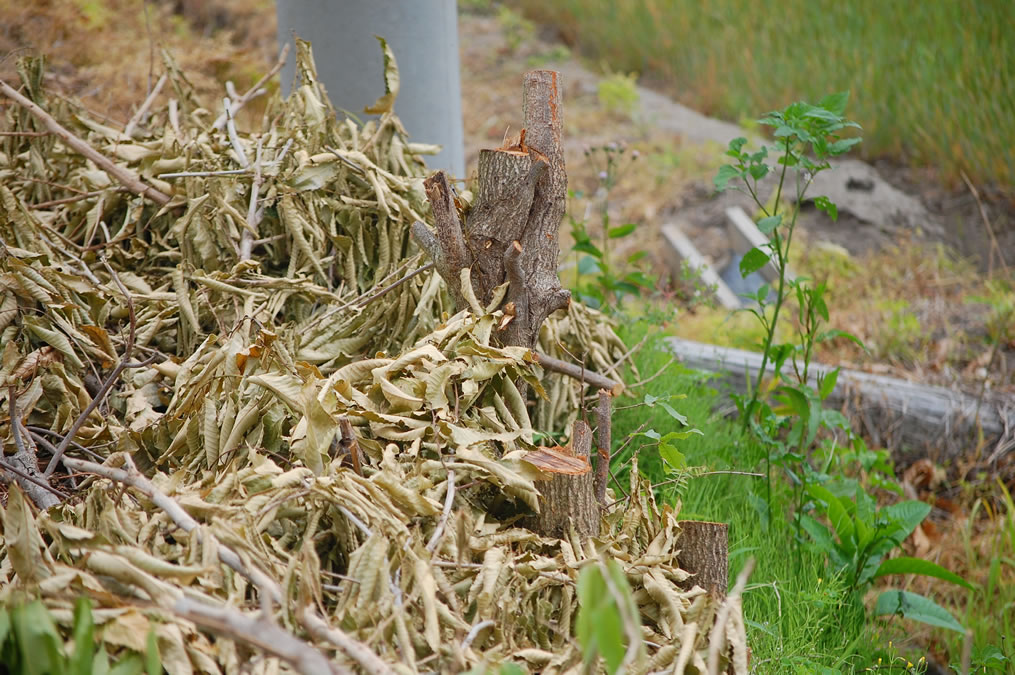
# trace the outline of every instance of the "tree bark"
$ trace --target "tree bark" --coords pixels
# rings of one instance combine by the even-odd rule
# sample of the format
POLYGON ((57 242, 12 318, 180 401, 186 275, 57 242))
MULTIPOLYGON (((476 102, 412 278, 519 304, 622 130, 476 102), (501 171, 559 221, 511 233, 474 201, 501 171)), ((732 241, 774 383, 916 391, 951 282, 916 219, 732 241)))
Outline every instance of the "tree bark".
MULTIPOLYGON (((536 482, 543 499, 540 512, 524 521, 525 526, 545 536, 566 538, 572 525, 579 537, 596 536, 600 531, 600 507, 594 495, 595 474, 590 471, 580 475, 552 473, 549 480, 536 482)), ((592 431, 584 421, 578 420, 574 423, 571 440, 568 445, 574 455, 589 460, 592 444, 592 431)))
POLYGON ((699 586, 720 599, 725 599, 728 586, 728 524, 703 521, 681 521, 680 550, 677 561, 682 569, 695 575, 681 584, 686 588, 699 586))
POLYGON ((511 318, 496 337, 501 344, 535 348, 541 323, 551 312, 567 307, 571 294, 562 288, 557 273, 559 254, 558 230, 566 205, 567 182, 561 135, 563 123, 560 78, 555 71, 536 70, 525 74, 523 90, 523 113, 526 126, 516 144, 480 152, 477 200, 464 226, 460 219, 453 190, 445 173, 439 171, 423 182, 434 214, 435 232, 419 221, 413 224, 412 233, 448 285, 459 309, 466 306, 470 290, 485 310, 491 305, 495 290, 506 281, 510 282, 501 308, 511 318), (472 288, 463 290, 461 271, 469 268, 472 288))
MULTIPOLYGON (((566 206, 567 181, 562 144, 563 115, 561 78, 555 71, 535 70, 524 75, 523 112, 525 127, 515 142, 480 153, 476 201, 463 226, 453 190, 445 173, 438 172, 423 181, 436 223, 433 231, 419 221, 412 228, 414 238, 434 262, 435 268, 446 282, 459 309, 471 306, 482 311, 503 310, 506 318, 495 338, 501 344, 535 348, 541 324, 552 312, 568 307, 570 293, 562 288, 557 272, 559 253, 558 231, 566 206), (509 282, 499 307, 494 306, 503 283, 509 282)), ((545 536, 564 537, 572 525, 581 537, 599 533, 600 509, 594 490, 595 476, 590 472, 583 475, 554 474, 539 485, 542 496, 541 513, 527 520, 530 527, 545 536)), ((588 458, 592 439, 588 425, 576 422, 570 443, 573 452, 588 458)), ((600 377, 596 384, 614 392, 622 384, 600 377)))

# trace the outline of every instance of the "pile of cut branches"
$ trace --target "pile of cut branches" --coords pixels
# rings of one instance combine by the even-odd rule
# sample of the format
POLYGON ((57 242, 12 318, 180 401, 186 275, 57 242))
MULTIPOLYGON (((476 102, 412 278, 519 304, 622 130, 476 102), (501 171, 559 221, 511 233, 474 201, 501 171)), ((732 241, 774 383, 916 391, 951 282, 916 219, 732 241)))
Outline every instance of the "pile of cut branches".
POLYGON ((631 669, 645 672, 684 663, 704 672, 710 646, 731 643, 734 666, 747 668, 742 620, 736 610, 713 631, 717 605, 703 589, 677 586, 689 577, 677 564, 680 528, 673 508, 658 508, 633 468, 629 508, 604 517, 603 537, 547 539, 517 525, 539 508, 542 471, 525 458, 541 438, 556 437, 576 419, 589 392, 584 382, 546 371, 539 364, 578 355, 592 371, 615 377, 627 353, 608 319, 576 302, 544 322, 539 337, 540 356, 525 347, 500 346, 494 336, 505 315, 495 304, 456 312, 447 288, 410 239, 410 225, 430 215, 423 184, 425 146, 411 143, 392 109, 398 81, 393 58, 387 59, 388 94, 375 108, 381 116, 362 125, 337 116, 318 82, 308 45, 300 43, 294 92, 269 103, 261 132, 244 133, 232 117, 259 89, 223 102, 221 114, 200 106, 170 56, 163 55, 167 73, 124 130, 104 126, 67 101, 46 95, 40 61, 22 61, 20 91, 0 82, 8 99, 0 145, 0 427, 5 494, 0 555, 0 602, 6 605, 38 596, 68 635, 77 596, 90 596, 100 636, 109 649, 144 651, 151 633, 169 673, 237 671, 253 648, 268 656, 248 666, 261 673, 283 668, 305 672, 462 670, 514 659, 546 673, 579 669, 584 656, 573 637, 578 571, 606 556, 620 564, 635 592, 645 649, 632 651, 631 669), (154 106, 165 86, 169 102, 154 106))

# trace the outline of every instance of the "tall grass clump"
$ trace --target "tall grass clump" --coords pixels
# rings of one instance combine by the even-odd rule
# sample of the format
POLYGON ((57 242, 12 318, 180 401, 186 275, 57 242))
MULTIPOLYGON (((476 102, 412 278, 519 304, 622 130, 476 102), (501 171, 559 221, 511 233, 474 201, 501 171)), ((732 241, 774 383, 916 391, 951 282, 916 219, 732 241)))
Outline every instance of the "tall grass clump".
POLYGON ((850 90, 856 102, 851 115, 865 128, 864 156, 890 156, 912 164, 938 166, 946 179, 957 180, 963 170, 978 182, 1015 188, 1015 3, 1005 0, 901 2, 814 0, 710 0, 554 0, 513 0, 533 18, 558 26, 565 36, 615 71, 635 71, 661 82, 682 101, 704 112, 736 121, 758 110, 777 109, 785 100, 815 100, 828 91, 850 90))

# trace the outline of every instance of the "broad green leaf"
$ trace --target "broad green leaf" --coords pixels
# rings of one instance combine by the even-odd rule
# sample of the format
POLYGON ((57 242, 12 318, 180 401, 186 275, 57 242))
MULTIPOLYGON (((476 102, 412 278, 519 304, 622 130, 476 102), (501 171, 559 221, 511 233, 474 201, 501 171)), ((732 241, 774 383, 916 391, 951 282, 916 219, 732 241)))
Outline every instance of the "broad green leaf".
POLYGON ((849 98, 850 93, 848 90, 827 95, 819 101, 818 105, 823 108, 839 116, 843 115, 849 98))
POLYGON ((144 656, 146 675, 161 675, 163 671, 158 647, 157 636, 153 628, 148 633, 147 637, 146 652, 144 656))
POLYGON ((789 386, 784 386, 779 388, 778 393, 783 396, 787 404, 792 411, 801 417, 805 419, 809 416, 810 407, 806 396, 798 388, 789 386))
POLYGON ((836 141, 829 145, 828 150, 829 154, 834 155, 839 155, 843 154, 856 145, 860 143, 862 139, 854 137, 852 138, 847 138, 836 141))
POLYGON ((727 189, 729 181, 742 176, 743 175, 741 170, 731 165, 723 165, 719 170, 714 179, 715 187, 717 191, 722 191, 727 189))
POLYGON ((638 225, 634 223, 628 223, 620 226, 610 228, 607 232, 609 238, 622 238, 634 232, 638 225))
POLYGON ((964 587, 970 590, 974 590, 974 586, 958 575, 931 561, 919 558, 903 556, 883 561, 874 574, 875 578, 891 574, 916 574, 938 578, 964 587))
POLYGON ((622 662, 625 652, 624 628, 620 609, 609 590, 598 565, 589 565, 583 569, 579 575, 577 586, 579 605, 576 630, 578 640, 582 648, 584 662, 591 667, 595 664, 597 656, 602 656, 606 663, 608 672, 615 673, 622 662))
POLYGON ((660 456, 665 463, 676 470, 686 469, 687 463, 685 455, 679 451, 676 447, 668 443, 660 443, 658 447, 660 456))
POLYGON ((769 262, 769 255, 759 248, 753 248, 747 252, 741 260, 739 266, 741 275, 745 278, 762 267, 769 262))
POLYGON ((753 179, 758 180, 763 179, 768 173, 770 169, 768 165, 763 163, 758 163, 754 164, 751 164, 748 171, 753 179))
POLYGON ((37 600, 16 610, 13 623, 20 647, 25 656, 26 675, 40 675, 63 672, 61 666, 64 659, 61 647, 63 643, 52 617, 41 601, 37 600))
POLYGON ((144 672, 144 662, 140 655, 136 653, 131 653, 115 664, 110 670, 110 675, 139 675, 144 672))
POLYGON ((74 612, 73 637, 74 641, 74 652, 70 661, 71 672, 77 675, 91 675, 94 656, 94 625, 90 599, 86 596, 80 596, 76 602, 74 612))
POLYGON ((818 395, 821 400, 825 400, 834 390, 841 369, 837 367, 833 370, 825 375, 820 379, 818 395))
POLYGON ((632 264, 637 262, 644 258, 648 255, 648 251, 644 249, 636 251, 627 258, 627 262, 632 264))
POLYGON ((659 404, 671 417, 675 419, 683 425, 688 425, 687 418, 676 410, 666 402, 660 401, 659 404))
POLYGON ((833 221, 837 221, 838 212, 836 204, 831 201, 827 196, 819 196, 814 198, 813 202, 816 208, 826 213, 833 221))
POLYGON ((744 137, 738 137, 733 139, 729 142, 727 155, 730 156, 739 158, 743 147, 748 140, 744 137))
POLYGON ((848 339, 858 345, 864 352, 868 352, 866 345, 857 337, 849 332, 837 329, 832 329, 832 330, 821 332, 816 338, 816 342, 823 342, 831 339, 840 338, 848 339))
POLYGON ((836 548, 836 543, 829 533, 828 528, 806 514, 802 514, 799 518, 800 525, 811 537, 819 550, 827 554, 833 552, 836 548))
POLYGON ((851 517, 841 501, 833 493, 823 486, 813 484, 808 486, 808 492, 814 497, 824 502, 827 506, 827 515, 832 526, 838 536, 843 549, 854 551, 856 547, 856 531, 851 517))
POLYGON ((577 242, 572 248, 572 250, 588 254, 596 258, 602 258, 603 256, 602 252, 593 244, 587 241, 577 242))
POLYGON ((782 214, 778 214, 773 216, 769 216, 761 219, 757 222, 757 226, 760 231, 765 234, 768 235, 778 227, 782 222, 782 214))
POLYGON ((875 616, 897 615, 934 626, 949 629, 960 633, 964 632, 963 626, 945 609, 925 596, 906 591, 892 589, 879 594, 876 604, 875 611, 875 616))
POLYGON ((518 664, 511 662, 500 664, 499 675, 527 675, 528 671, 518 664))
POLYGON ((887 517, 901 529, 901 537, 897 541, 901 542, 912 533, 931 511, 930 505, 918 500, 911 500, 888 506, 881 510, 881 514, 887 517))

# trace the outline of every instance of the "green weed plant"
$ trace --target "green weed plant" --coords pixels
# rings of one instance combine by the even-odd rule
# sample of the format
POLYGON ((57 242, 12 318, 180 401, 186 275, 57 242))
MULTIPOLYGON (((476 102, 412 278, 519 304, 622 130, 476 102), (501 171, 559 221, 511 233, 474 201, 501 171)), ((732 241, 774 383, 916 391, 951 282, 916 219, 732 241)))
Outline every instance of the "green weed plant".
MULTIPOLYGON (((811 365, 817 343, 843 337, 861 344, 852 334, 824 328, 829 319, 825 284, 788 276, 789 259, 800 206, 816 174, 831 168, 830 160, 849 151, 862 139, 845 134, 860 126, 844 117, 848 92, 828 95, 816 105, 798 102, 764 116, 758 124, 771 129, 774 143, 749 152, 746 137, 732 140, 726 153, 733 161, 720 168, 714 182, 718 190, 739 189, 750 195, 762 215, 757 227, 770 238, 768 243, 746 253, 739 267, 744 278, 771 263, 777 273, 773 299, 768 284, 759 288, 749 309, 764 330, 762 365, 746 396, 734 397, 744 426, 765 447, 765 500, 756 502, 764 524, 773 517, 773 469, 780 468, 792 485, 797 565, 804 545, 826 557, 833 573, 843 578, 848 592, 860 597, 880 576, 914 574, 925 575, 972 589, 966 580, 930 561, 905 556, 889 557, 928 515, 931 506, 913 499, 881 508, 860 482, 826 472, 834 464, 836 444, 825 445, 825 463, 815 468, 813 451, 822 430, 837 431, 849 440, 854 455, 864 455, 865 447, 842 414, 823 405, 836 386, 839 369, 812 378, 811 365), (779 314, 795 304, 797 315, 794 341, 776 342, 779 314), (762 181, 772 173, 778 178, 774 198, 766 204, 760 192, 762 181), (774 386, 762 389, 770 363, 774 372, 774 386), (792 195, 791 206, 780 211, 785 190, 792 195)), ((963 633, 964 628, 949 612, 929 598, 903 589, 884 590, 875 601, 874 616, 895 615, 963 633)), ((835 221, 838 208, 826 196, 813 197, 813 203, 835 221)), ((891 482, 890 467, 881 473, 891 482)))

